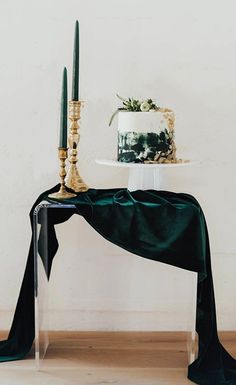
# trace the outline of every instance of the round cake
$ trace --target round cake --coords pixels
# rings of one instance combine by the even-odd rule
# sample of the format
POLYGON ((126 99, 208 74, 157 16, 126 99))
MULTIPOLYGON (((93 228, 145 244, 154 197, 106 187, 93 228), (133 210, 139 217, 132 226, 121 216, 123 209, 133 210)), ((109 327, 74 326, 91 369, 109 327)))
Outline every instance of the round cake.
POLYGON ((146 112, 136 111, 118 111, 118 161, 122 162, 143 163, 176 163, 176 148, 174 140, 174 124, 175 118, 174 113, 172 110, 165 108, 160 108, 156 110, 146 112))

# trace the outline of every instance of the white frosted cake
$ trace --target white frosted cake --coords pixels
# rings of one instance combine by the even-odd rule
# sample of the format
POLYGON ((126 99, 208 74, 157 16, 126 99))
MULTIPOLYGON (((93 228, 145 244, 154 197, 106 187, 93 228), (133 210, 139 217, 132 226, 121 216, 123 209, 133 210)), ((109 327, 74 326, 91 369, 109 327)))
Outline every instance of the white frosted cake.
POLYGON ((147 112, 137 111, 118 111, 118 161, 122 162, 147 163, 176 163, 176 148, 174 140, 174 122, 175 118, 173 110, 160 108, 157 110, 152 110, 147 112))

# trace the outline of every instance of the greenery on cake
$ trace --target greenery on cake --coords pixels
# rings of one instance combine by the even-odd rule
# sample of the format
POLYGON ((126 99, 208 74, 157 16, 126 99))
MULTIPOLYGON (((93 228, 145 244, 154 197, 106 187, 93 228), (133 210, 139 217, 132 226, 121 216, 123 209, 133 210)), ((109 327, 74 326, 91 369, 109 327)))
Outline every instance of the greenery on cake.
POLYGON ((121 100, 123 105, 116 110, 112 115, 109 123, 109 127, 111 125, 114 118, 119 111, 142 112, 156 111, 160 109, 160 107, 150 98, 145 100, 141 100, 132 98, 125 99, 117 94, 115 95, 121 100))

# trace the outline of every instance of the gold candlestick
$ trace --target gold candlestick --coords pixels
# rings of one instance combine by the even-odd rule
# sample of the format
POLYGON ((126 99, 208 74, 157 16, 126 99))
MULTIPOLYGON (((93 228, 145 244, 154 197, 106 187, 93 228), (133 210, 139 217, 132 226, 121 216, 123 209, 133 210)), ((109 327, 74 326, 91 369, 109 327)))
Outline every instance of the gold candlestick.
POLYGON ((78 170, 77 165, 76 166, 78 160, 77 157, 77 149, 80 137, 80 134, 78 133, 79 127, 80 112, 82 103, 81 101, 69 101, 69 118, 71 122, 70 127, 70 132, 68 137, 69 147, 69 160, 70 164, 68 172, 66 178, 66 186, 76 192, 84 192, 88 190, 88 187, 81 177, 78 170))
POLYGON ((60 148, 59 146, 58 151, 58 156, 60 160, 60 173, 59 173, 61 180, 61 186, 59 191, 55 193, 48 195, 49 198, 64 199, 68 199, 74 197, 76 197, 76 194, 72 193, 66 191, 65 184, 66 171, 65 170, 65 160, 67 159, 68 153, 68 149, 66 148, 60 148))

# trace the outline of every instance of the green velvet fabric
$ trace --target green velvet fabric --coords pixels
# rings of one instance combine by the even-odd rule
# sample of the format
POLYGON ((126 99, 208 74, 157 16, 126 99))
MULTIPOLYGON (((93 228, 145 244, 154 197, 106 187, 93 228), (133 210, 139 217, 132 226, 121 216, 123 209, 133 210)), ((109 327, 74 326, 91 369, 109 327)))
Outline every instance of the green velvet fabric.
MULTIPOLYGON (((63 202, 73 204, 77 207, 73 210, 61 209, 49 210, 48 227, 41 230, 39 245, 43 240, 45 230, 49 235, 48 251, 49 257, 49 264, 47 271, 49 279, 53 259, 56 253, 58 246, 54 225, 68 220, 71 215, 76 214, 82 215, 89 224, 106 239, 119 246, 139 256, 172 265, 198 273, 197 310, 196 328, 199 338, 199 351, 198 358, 188 367, 188 378, 199 385, 236 385, 236 361, 228 354, 219 341, 217 331, 216 314, 208 235, 204 215, 199 204, 194 197, 187 194, 151 190, 130 192, 126 189, 91 189, 85 193, 80 193, 77 197, 63 202)), ((34 338, 34 277, 33 242, 31 241, 29 253, 23 280, 11 329, 7 341, 0 341, 0 361, 5 361, 21 359, 25 357, 31 348, 34 338)), ((58 190, 58 185, 39 196, 30 213, 31 223, 35 206, 44 199, 47 199, 48 193, 58 190)))

